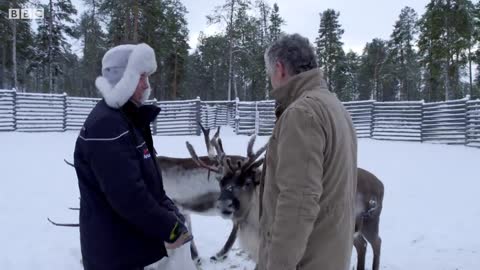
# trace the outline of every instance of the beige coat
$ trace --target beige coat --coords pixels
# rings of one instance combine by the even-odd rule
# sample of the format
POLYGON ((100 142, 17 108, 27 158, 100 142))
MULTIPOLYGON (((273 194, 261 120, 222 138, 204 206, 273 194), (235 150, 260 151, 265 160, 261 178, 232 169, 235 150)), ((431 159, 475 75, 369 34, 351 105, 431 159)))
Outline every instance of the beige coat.
POLYGON ((354 202, 357 180, 357 145, 356 134, 349 114, 335 95, 328 91, 322 72, 315 69, 294 76, 283 86, 272 91, 272 95, 277 102, 277 121, 270 140, 267 152, 263 178, 260 188, 261 211, 260 215, 261 233, 258 270, 348 270, 353 244, 354 220, 354 202))

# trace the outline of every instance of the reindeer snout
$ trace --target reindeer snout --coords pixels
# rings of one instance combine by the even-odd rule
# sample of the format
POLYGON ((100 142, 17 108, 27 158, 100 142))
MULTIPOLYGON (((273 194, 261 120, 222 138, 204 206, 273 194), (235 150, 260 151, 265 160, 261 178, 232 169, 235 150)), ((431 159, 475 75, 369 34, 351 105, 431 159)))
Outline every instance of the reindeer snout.
POLYGON ((227 200, 218 200, 217 203, 217 208, 221 210, 228 210, 233 211, 234 206, 233 205, 233 200, 229 199, 225 199, 227 200))

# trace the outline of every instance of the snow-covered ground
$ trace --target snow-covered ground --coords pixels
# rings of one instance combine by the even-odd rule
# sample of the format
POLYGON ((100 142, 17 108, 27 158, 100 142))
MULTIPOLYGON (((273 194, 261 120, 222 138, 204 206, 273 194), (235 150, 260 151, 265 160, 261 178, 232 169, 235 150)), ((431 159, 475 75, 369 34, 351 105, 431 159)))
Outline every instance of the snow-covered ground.
MULTIPOLYGON (((480 149, 466 147, 399 142, 389 142, 364 139, 359 141, 359 166, 372 171, 384 182, 386 191, 381 222, 381 236, 383 240, 381 269, 466 270, 480 270, 480 238, 478 232, 480 228, 480 149)), ((79 214, 66 208, 78 206, 78 189, 74 170, 62 162, 64 158, 71 160, 77 132, 57 133, 26 133, 9 132, 0 134, 0 270, 29 270, 58 269, 81 270, 78 229, 54 227, 47 222, 47 217, 63 222, 76 222, 79 214)), ((195 239, 204 262, 203 269, 253 269, 253 263, 248 260, 237 247, 223 263, 212 264, 207 259, 222 247, 231 227, 229 222, 218 217, 193 216, 193 222, 195 239)), ((202 137, 155 137, 156 148, 161 154, 179 157, 188 157, 184 141, 189 140, 198 149, 204 149, 202 137)), ((233 154, 245 154, 248 137, 223 132, 222 136, 226 152, 233 154)), ((259 137, 257 146, 267 141, 268 137, 259 137)), ((370 270, 371 253, 366 263, 370 270)), ((352 265, 357 260, 353 256, 352 265)))

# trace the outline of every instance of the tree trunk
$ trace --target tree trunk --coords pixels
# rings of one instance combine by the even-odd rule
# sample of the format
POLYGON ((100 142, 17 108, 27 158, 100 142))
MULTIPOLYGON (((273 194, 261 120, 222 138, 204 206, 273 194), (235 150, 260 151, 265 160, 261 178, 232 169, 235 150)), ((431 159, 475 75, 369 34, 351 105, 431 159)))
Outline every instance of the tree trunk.
POLYGON ((471 49, 471 44, 468 49, 468 53, 469 69, 469 81, 470 85, 469 90, 469 95, 472 96, 473 92, 473 88, 472 71, 472 66, 471 49))
MULTIPOLYGON (((263 32, 262 43, 262 48, 266 49, 268 46, 268 42, 271 40, 269 36, 268 29, 267 21, 268 17, 266 6, 264 1, 262 1, 261 5, 262 9, 263 25, 263 29, 262 34, 263 32)), ((265 95, 264 97, 267 101, 269 98, 269 76, 266 72, 265 81, 265 95)))
POLYGON ((131 34, 132 28, 130 14, 131 16, 130 11, 131 1, 128 1, 129 5, 128 6, 124 11, 125 11, 125 27, 124 42, 130 42, 131 40, 131 34))
POLYGON ((0 69, 0 88, 2 89, 6 89, 6 78, 5 74, 6 68, 6 50, 7 52, 6 44, 2 44, 1 47, 2 51, 1 53, 2 57, 0 69))
MULTIPOLYGON (((18 90, 18 86, 17 69, 17 55, 16 57, 17 49, 16 51, 17 43, 17 21, 15 20, 11 20, 12 24, 12 61, 13 65, 12 69, 13 77, 13 89, 14 87, 17 91, 18 90)), ((14 0, 14 5, 16 4, 14 0)))
MULTIPOLYGON (((91 23, 93 28, 93 32, 92 43, 93 44, 97 45, 97 36, 98 34, 95 25, 96 19, 95 21, 96 15, 96 0, 92 0, 92 12, 91 23)), ((94 97, 96 92, 94 87, 90 84, 88 84, 88 90, 87 95, 90 97, 94 97)), ((96 66, 95 64, 99 62, 97 61, 100 57, 98 54, 99 50, 96 46, 94 50, 94 55, 93 59, 94 63, 90 63, 95 65, 96 66)), ((89 68, 90 73, 89 78, 94 78, 96 74, 96 68, 89 68)))
POLYGON ((231 5, 230 16, 230 20, 229 25, 230 23, 229 32, 229 64, 228 83, 228 87, 227 100, 230 101, 231 99, 231 94, 232 75, 233 46, 233 20, 235 0, 232 0, 231 5))
POLYGON ((52 50, 53 42, 53 19, 54 15, 53 8, 53 4, 52 0, 50 0, 49 3, 50 14, 49 21, 49 38, 48 59, 48 66, 49 86, 49 92, 52 93, 54 92, 53 77, 53 72, 52 68, 53 60, 53 54, 52 50))
MULTIPOLYGON (((445 100, 449 100, 450 90, 450 63, 451 58, 452 58, 450 49, 451 43, 450 36, 451 38, 448 16, 451 14, 447 14, 444 18, 444 22, 447 30, 446 33, 446 38, 447 42, 446 46, 447 54, 446 64, 444 68, 445 76, 445 81, 444 86, 445 84, 445 100)), ((447 8, 450 8, 450 2, 451 1, 447 0, 446 5, 447 3, 447 8)))
POLYGON ((236 81, 236 77, 237 76, 233 75, 233 81, 234 89, 235 99, 239 98, 238 97, 237 85, 236 81))
POLYGON ((408 77, 406 67, 404 52, 403 48, 400 49, 400 54, 402 70, 402 76, 400 88, 400 92, 399 99, 402 100, 408 99, 408 91, 406 81, 407 83, 408 77))
POLYGON ((269 78, 268 73, 265 78, 265 99, 268 100, 269 98, 269 88, 270 84, 269 83, 269 78))
POLYGON ((133 12, 134 12, 133 16, 134 20, 133 39, 133 42, 136 43, 138 42, 138 7, 138 0, 134 0, 133 12))
POLYGON ((171 97, 174 101, 177 97, 177 90, 178 86, 177 79, 177 75, 178 63, 177 65, 178 58, 177 47, 177 43, 175 40, 174 47, 174 68, 173 73, 172 90, 171 97))
POLYGON ((244 96, 244 100, 247 100, 247 87, 246 80, 244 75, 242 75, 242 81, 244 96))

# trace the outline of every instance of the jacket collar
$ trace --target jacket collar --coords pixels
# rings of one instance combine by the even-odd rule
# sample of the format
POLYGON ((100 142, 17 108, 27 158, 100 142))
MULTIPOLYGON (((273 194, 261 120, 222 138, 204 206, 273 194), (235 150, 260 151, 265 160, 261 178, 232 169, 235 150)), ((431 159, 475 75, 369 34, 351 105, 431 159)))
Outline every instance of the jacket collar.
POLYGON ((271 91, 271 96, 275 99, 277 103, 276 108, 276 114, 278 118, 287 107, 291 104, 306 92, 308 91, 320 89, 327 89, 326 81, 325 81, 323 73, 320 69, 311 69, 313 70, 306 71, 291 77, 285 84, 271 91))
POLYGON ((152 122, 153 122, 160 112, 162 110, 158 106, 154 105, 144 105, 138 106, 130 100, 122 106, 122 110, 127 116, 133 122, 135 126, 140 127, 148 126, 152 122))

